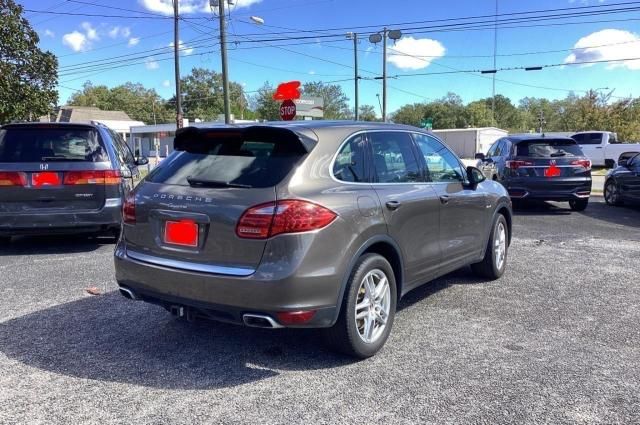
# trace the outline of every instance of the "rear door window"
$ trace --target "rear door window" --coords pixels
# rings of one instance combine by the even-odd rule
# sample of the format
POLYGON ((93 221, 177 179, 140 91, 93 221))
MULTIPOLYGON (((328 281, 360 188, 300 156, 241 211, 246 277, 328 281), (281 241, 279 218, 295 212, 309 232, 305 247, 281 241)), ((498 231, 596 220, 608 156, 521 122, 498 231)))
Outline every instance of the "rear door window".
POLYGON ((96 129, 77 127, 43 127, 33 126, 31 127, 10 127, 0 130, 0 162, 9 162, 13 163, 26 162, 80 161, 85 162, 101 162, 109 160, 96 129))
POLYGON ((371 132, 368 135, 373 153, 373 164, 376 174, 376 181, 380 183, 405 183, 423 181, 422 174, 413 150, 413 142, 409 134, 404 132, 371 132))
POLYGON ((366 148, 364 135, 360 134, 355 136, 342 147, 336 158, 333 169, 333 173, 336 179, 346 182, 364 182, 368 181, 365 164, 366 148))
POLYGON ((427 168, 427 175, 431 182, 464 182, 464 171, 460 163, 451 151, 443 144, 435 138, 421 134, 413 134, 419 148, 424 157, 427 168))
POLYGON ((282 180, 302 158, 304 154, 298 146, 288 143, 271 140, 267 141, 236 138, 231 139, 223 138, 216 138, 214 133, 209 139, 205 134, 206 141, 199 140, 186 150, 176 150, 148 175, 147 180, 152 182, 159 183, 188 186, 195 181, 213 184, 219 184, 222 188, 226 185, 250 188, 264 188, 274 186, 282 180))
POLYGON ((602 134, 598 133, 585 133, 581 135, 578 136, 582 136, 581 140, 579 140, 579 143, 585 145, 600 145, 602 142, 602 134))
POLYGON ((583 152, 575 140, 552 140, 535 140, 519 142, 516 146, 516 156, 539 158, 568 157, 580 157, 584 156, 583 152))

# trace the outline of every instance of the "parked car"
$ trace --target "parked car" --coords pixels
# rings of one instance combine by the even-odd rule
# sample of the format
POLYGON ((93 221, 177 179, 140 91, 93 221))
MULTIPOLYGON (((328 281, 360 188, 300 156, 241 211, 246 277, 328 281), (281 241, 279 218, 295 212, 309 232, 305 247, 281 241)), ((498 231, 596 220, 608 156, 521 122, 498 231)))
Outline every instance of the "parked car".
POLYGON ((568 201, 572 210, 581 211, 587 207, 592 186, 591 169, 591 162, 583 153, 575 140, 564 137, 548 137, 528 134, 508 136, 495 142, 486 155, 480 153, 475 156, 481 161, 479 167, 487 178, 498 181, 505 186, 513 200, 531 199, 536 200, 568 201))
POLYGON ((122 200, 139 179, 138 165, 147 164, 146 158, 135 159, 129 148, 120 136, 105 126, 92 124, 48 123, 25 123, 0 126, 0 236, 5 242, 15 235, 90 232, 119 234, 121 223, 121 212, 122 200))
POLYGON ((616 206, 621 205, 626 202, 631 203, 640 203, 640 151, 638 152, 627 152, 622 154, 618 160, 618 165, 614 170, 610 170, 606 177, 604 189, 604 197, 607 204, 616 206))
POLYGON ((252 126, 202 129, 188 128, 179 132, 174 141, 175 151, 147 176, 127 198, 123 211, 123 233, 115 251, 116 276, 122 296, 157 304, 186 319, 198 316, 261 328, 303 327, 320 328, 334 347, 355 357, 370 357, 382 347, 391 331, 398 299, 415 287, 470 263, 474 271, 488 279, 498 279, 505 270, 511 233, 512 207, 506 190, 496 182, 486 181, 478 169, 464 166, 440 140, 414 127, 387 124, 320 121, 303 121, 252 126))
POLYGON ((613 132, 603 131, 590 131, 586 132, 580 132, 570 136, 578 142, 583 152, 591 161, 593 166, 605 166, 608 168, 615 168, 617 160, 622 153, 630 151, 640 151, 640 144, 632 144, 619 142, 617 134, 613 132))

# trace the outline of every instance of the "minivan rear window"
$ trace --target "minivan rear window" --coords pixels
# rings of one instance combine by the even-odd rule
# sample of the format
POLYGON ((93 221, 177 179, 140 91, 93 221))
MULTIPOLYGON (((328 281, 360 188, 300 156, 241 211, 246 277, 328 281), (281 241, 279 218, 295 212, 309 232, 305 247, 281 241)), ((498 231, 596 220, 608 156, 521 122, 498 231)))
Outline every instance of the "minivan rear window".
POLYGON ((299 149, 291 149, 286 143, 282 143, 272 140, 267 141, 236 139, 231 140, 227 139, 215 140, 207 140, 206 150, 201 143, 194 151, 175 151, 150 173, 146 180, 151 182, 175 185, 192 186, 194 182, 207 183, 218 183, 221 188, 227 184, 233 187, 260 188, 275 186, 285 177, 300 160, 303 155, 299 149))
POLYGON ((33 127, 10 127, 0 130, 0 162, 16 163, 21 162, 38 162, 69 161, 96 162, 109 161, 108 157, 96 130, 89 128, 66 128, 62 127, 56 128, 51 127, 45 128, 35 126, 33 127))
POLYGON ((567 140, 563 139, 555 140, 533 140, 520 142, 516 144, 516 156, 535 157, 539 158, 562 157, 566 156, 571 157, 580 157, 584 156, 583 152, 575 140, 567 140))

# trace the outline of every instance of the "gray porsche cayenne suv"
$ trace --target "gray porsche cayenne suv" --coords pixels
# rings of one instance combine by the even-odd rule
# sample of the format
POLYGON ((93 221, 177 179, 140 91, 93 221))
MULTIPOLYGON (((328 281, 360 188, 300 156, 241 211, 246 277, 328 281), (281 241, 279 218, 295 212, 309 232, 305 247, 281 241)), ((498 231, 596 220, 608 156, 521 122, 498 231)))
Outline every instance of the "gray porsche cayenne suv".
POLYGON ((416 287, 467 264, 483 278, 498 279, 505 270, 511 233, 512 210, 508 193, 500 183, 485 180, 479 169, 464 166, 451 150, 431 134, 413 127, 389 124, 317 121, 299 121, 238 127, 188 128, 179 131, 174 142, 175 150, 130 193, 123 206, 123 231, 115 252, 116 277, 122 294, 128 298, 157 304, 186 319, 200 317, 264 328, 301 327, 321 328, 330 344, 340 351, 361 358, 372 356, 382 347, 391 331, 398 299, 416 287))

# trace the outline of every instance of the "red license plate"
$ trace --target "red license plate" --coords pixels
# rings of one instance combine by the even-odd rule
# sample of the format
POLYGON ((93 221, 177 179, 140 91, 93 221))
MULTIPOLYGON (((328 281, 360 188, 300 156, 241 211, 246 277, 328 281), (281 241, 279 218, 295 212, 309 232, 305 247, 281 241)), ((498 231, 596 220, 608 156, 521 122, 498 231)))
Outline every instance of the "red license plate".
POLYGON ((557 177, 561 175, 561 168, 557 167, 555 164, 551 164, 549 167, 544 170, 544 173, 545 177, 557 177))
POLYGON ((31 183, 33 187, 52 186, 57 186, 61 184, 60 174, 56 172, 39 172, 37 173, 32 173, 31 178, 31 183))
POLYGON ((181 220, 179 221, 165 221, 165 227, 164 238, 165 242, 169 244, 193 247, 198 247, 198 234, 199 228, 197 223, 192 220, 181 220))

